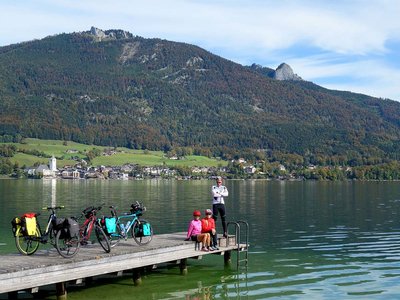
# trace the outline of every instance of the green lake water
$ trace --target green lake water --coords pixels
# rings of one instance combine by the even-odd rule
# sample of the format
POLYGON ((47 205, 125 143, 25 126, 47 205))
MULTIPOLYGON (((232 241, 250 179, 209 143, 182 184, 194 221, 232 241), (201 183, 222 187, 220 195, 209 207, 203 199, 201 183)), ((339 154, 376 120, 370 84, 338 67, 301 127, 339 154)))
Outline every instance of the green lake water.
MULTIPOLYGON (((225 269, 222 256, 207 255, 201 260, 189 260, 189 275, 181 276, 177 267, 159 268, 145 275, 142 286, 135 287, 129 277, 118 278, 110 276, 99 278, 86 288, 68 288, 68 299, 270 299, 400 299, 400 182, 319 182, 247 181, 237 180, 225 182, 230 194, 226 201, 228 220, 247 220, 250 226, 250 240, 249 263, 247 269, 236 270, 235 262, 236 254, 232 257, 233 265, 231 269, 225 269)), ((67 206, 59 215, 79 215, 82 208, 94 204, 116 205, 121 212, 128 209, 131 203, 139 200, 148 208, 143 217, 152 223, 155 234, 182 231, 186 231, 193 210, 211 208, 210 186, 215 182, 205 180, 200 181, 150 180, 136 181, 74 180, 0 180, 1 217, 0 222, 0 255, 16 251, 10 225, 11 218, 32 211, 39 212, 42 207, 54 204, 67 206)), ((45 223, 47 212, 43 212, 38 222, 45 223)), ((46 294, 47 299, 55 299, 54 292, 46 294)), ((220 219, 217 223, 220 229, 220 219)))

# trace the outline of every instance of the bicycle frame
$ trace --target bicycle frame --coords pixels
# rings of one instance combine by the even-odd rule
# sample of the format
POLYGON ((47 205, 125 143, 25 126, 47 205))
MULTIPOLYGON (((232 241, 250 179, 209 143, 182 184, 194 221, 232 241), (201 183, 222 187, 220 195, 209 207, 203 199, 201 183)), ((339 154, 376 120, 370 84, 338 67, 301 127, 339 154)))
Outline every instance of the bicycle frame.
POLYGON ((90 239, 93 228, 96 221, 96 217, 97 216, 93 215, 91 216, 85 220, 83 224, 80 228, 81 233, 82 241, 87 241, 90 239))
MULTIPOLYGON (((57 218, 54 210, 52 208, 52 211, 48 219, 47 225, 44 233, 42 233, 39 223, 37 224, 39 229, 40 235, 40 242, 44 244, 48 242, 48 237, 53 230, 53 223, 55 223, 57 218)), ((54 237, 56 236, 52 237, 50 238, 56 238, 54 237)))
POLYGON ((137 215, 135 214, 130 214, 126 215, 122 215, 117 217, 117 226, 121 224, 125 225, 124 226, 124 231, 121 230, 121 234, 124 239, 126 240, 130 231, 135 223, 139 221, 139 219, 137 215), (125 221, 127 222, 125 223, 121 222, 122 219, 129 219, 125 221))
POLYGON ((81 238, 81 244, 87 244, 91 237, 92 231, 95 230, 97 240, 106 253, 109 253, 111 249, 108 239, 107 235, 106 235, 101 227, 97 222, 97 218, 96 214, 101 208, 101 206, 97 207, 91 207, 87 208, 82 212, 86 218, 82 226, 80 226, 79 234, 81 238))

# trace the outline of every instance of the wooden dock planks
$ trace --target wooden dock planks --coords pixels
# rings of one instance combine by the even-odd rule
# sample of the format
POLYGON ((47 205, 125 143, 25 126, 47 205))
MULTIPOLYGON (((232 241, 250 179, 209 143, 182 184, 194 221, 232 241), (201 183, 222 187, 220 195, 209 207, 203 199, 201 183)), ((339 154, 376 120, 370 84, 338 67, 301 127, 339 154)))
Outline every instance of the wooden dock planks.
MULTIPOLYGON (((55 283, 66 282, 79 279, 144 267, 191 258, 197 258, 204 255, 213 254, 224 254, 225 251, 236 250, 238 246, 231 242, 227 247, 220 247, 220 251, 208 252, 203 252, 195 249, 193 242, 184 241, 185 233, 173 233, 167 234, 155 235, 152 241, 147 245, 137 245, 131 238, 126 241, 122 241, 116 247, 112 248, 111 253, 105 253, 101 247, 97 244, 82 247, 77 255, 71 259, 62 258, 55 249, 48 250, 40 250, 36 253, 30 256, 26 256, 19 254, 13 254, 0 256, 0 294, 10 292, 34 288, 55 283)), ((247 245, 241 245, 242 248, 247 245)))

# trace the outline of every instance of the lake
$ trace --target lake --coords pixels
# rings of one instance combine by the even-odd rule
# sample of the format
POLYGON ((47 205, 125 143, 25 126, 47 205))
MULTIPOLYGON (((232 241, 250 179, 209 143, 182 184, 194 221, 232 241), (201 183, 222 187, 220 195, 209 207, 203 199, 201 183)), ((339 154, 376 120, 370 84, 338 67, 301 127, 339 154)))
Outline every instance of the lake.
MULTIPOLYGON (((142 286, 134 287, 129 277, 118 278, 108 277, 97 280, 87 288, 68 289, 68 299, 263 299, 270 298, 293 299, 399 299, 400 292, 400 182, 302 182, 243 180, 225 181, 230 194, 226 201, 228 220, 247 220, 250 226, 250 248, 248 269, 236 270, 235 262, 236 254, 233 254, 233 269, 225 269, 222 257, 209 255, 200 260, 189 260, 189 271, 187 276, 180 276, 178 267, 157 269, 145 276, 142 286)), ((93 204, 115 205, 120 212, 127 211, 131 203, 137 200, 144 203, 147 209, 143 217, 152 223, 155 233, 186 231, 193 209, 203 210, 211 206, 210 187, 214 182, 205 180, 199 181, 155 180, 132 181, 82 180, 16 180, 2 179, 0 183, 1 218, 0 223, 0 254, 17 252, 12 235, 10 222, 13 217, 29 211, 40 212, 42 207, 54 204, 67 206, 59 215, 79 215, 82 209, 93 204)), ((38 222, 45 223, 47 212, 43 211, 38 222)), ((54 295, 49 294, 48 299, 55 299, 54 295)), ((102 213, 109 214, 108 210, 104 208, 102 213)), ((220 229, 220 219, 217 223, 220 229)))

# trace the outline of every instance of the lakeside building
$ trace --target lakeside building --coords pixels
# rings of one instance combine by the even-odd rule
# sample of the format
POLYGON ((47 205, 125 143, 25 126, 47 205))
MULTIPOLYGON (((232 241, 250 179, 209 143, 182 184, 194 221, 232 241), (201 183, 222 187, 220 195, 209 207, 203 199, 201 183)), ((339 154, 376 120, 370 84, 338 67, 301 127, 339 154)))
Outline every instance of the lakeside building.
POLYGON ((49 159, 49 163, 48 165, 42 164, 36 167, 30 167, 26 169, 25 168, 25 172, 28 176, 32 177, 47 178, 54 178, 58 175, 57 162, 56 158, 53 156, 49 159))

